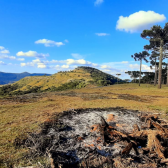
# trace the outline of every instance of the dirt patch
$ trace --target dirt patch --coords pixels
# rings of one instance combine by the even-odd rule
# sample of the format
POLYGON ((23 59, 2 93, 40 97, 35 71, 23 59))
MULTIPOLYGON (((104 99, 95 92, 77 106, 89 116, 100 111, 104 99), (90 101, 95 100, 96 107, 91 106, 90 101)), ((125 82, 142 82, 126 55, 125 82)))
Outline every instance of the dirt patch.
POLYGON ((66 92, 59 92, 54 94, 57 95, 67 96, 74 97, 79 97, 86 101, 89 100, 104 99, 109 99, 109 97, 103 94, 98 93, 100 92, 88 93, 79 93, 72 91, 68 92, 64 93, 66 92))
POLYGON ((8 97, 2 99, 0 103, 3 104, 14 103, 12 102, 19 103, 31 103, 39 101, 41 99, 47 95, 46 93, 31 93, 29 94, 21 95, 17 95, 16 97, 16 95, 8 97))
POLYGON ((118 97, 120 99, 128 100, 132 100, 142 102, 148 103, 151 102, 151 101, 152 100, 147 98, 134 95, 126 94, 119 94, 118 97))

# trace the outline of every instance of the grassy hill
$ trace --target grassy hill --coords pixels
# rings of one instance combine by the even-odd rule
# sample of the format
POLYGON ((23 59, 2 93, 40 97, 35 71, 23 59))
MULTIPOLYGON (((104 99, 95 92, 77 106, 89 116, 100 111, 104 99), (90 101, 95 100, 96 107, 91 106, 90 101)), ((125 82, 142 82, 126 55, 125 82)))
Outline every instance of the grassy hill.
MULTIPOLYGON (((117 82, 117 78, 112 75, 103 72, 99 70, 94 68, 81 66, 71 71, 65 71, 63 72, 61 71, 53 75, 49 76, 32 76, 26 77, 18 81, 12 85, 5 86, 0 89, 0 94, 2 95, 7 93, 14 94, 22 94, 34 92, 53 91, 60 91, 70 89, 78 89, 91 86, 104 86, 111 85, 117 82)), ((124 82, 120 79, 118 79, 119 82, 124 82)))

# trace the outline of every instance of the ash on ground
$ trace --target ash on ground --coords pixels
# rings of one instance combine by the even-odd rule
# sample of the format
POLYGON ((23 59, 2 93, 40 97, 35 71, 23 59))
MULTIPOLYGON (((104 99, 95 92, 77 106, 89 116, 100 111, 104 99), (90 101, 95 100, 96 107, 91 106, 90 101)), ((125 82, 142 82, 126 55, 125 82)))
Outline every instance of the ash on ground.
POLYGON ((140 167, 166 167, 168 162, 167 158, 168 150, 167 146, 168 142, 167 125, 165 121, 159 119, 158 115, 147 114, 137 111, 133 111, 120 108, 111 108, 101 109, 79 109, 67 111, 60 114, 56 117, 54 116, 42 125, 42 129, 40 133, 36 133, 30 134, 28 139, 25 141, 25 145, 31 149, 32 154, 45 155, 51 159, 51 167, 57 167, 61 164, 64 167, 104 167, 106 164, 106 167, 140 167))

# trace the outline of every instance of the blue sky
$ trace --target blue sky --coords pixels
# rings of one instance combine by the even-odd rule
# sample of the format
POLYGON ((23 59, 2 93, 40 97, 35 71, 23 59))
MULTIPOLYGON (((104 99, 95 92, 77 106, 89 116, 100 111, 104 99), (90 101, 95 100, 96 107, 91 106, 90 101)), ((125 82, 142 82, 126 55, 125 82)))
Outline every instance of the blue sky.
MULTIPOLYGON (((0 71, 18 73, 26 71, 32 73, 48 73, 53 74, 59 71, 71 70, 78 66, 90 66, 101 70, 114 76, 117 72, 122 74, 121 78, 128 78, 124 71, 133 70, 139 70, 139 62, 135 62, 131 57, 134 53, 143 51, 144 45, 148 44, 148 41, 140 37, 142 30, 149 29, 154 25, 158 24, 163 27, 167 21, 168 13, 167 8, 168 4, 167 0, 113 0, 26 0, 0 0, 0 7, 0 71)), ((144 71, 150 71, 149 64, 143 62, 142 69, 144 71)))

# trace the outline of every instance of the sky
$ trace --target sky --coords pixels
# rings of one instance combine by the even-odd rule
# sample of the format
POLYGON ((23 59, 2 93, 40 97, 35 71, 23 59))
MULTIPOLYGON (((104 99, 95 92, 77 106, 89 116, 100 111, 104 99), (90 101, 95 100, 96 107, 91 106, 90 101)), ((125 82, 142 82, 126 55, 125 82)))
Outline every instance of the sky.
MULTIPOLYGON (((129 76, 124 73, 127 71, 139 70, 139 62, 130 57, 135 53, 143 52, 144 45, 149 44, 149 41, 140 37, 140 35, 144 29, 149 29, 154 25, 159 25, 163 27, 167 21, 168 13, 167 8, 168 4, 167 0, 96 0, 11 0, 0 0, 0 71, 4 72, 19 73, 23 72, 36 73, 46 73, 53 74, 58 72, 71 70, 79 66, 89 66, 98 69, 115 76, 118 72, 121 74, 120 78, 125 79, 129 79, 129 76)), ((148 63, 142 62, 142 71, 151 71, 148 63)))

